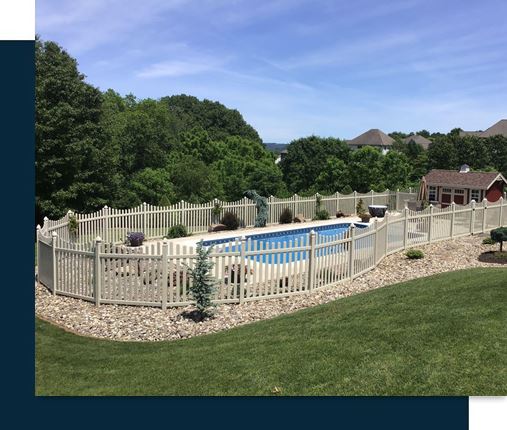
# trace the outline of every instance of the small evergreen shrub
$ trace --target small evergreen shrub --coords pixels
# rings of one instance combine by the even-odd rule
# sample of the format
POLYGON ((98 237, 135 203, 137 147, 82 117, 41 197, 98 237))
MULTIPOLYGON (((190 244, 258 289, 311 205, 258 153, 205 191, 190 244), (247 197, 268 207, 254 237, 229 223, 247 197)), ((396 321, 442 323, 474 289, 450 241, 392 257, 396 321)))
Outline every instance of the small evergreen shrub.
POLYGON ((172 226, 169 230, 166 237, 170 239, 189 236, 188 235, 187 227, 181 224, 177 224, 179 225, 172 226))
POLYGON ((356 213, 359 217, 360 216, 366 213, 363 200, 360 198, 356 206, 356 213))
POLYGON ((500 243, 500 252, 503 252, 503 242, 507 240, 507 227, 500 227, 491 231, 490 234, 491 239, 496 243, 500 243))
POLYGON ((239 220, 236 214, 232 212, 225 212, 223 216, 220 222, 220 223, 225 225, 227 228, 227 230, 234 230, 238 229, 239 225, 239 220))
POLYGON ((222 212, 222 206, 219 202, 215 202, 213 207, 212 209, 212 213, 214 222, 217 222, 220 218, 220 216, 222 212))
POLYGON ((425 256, 424 255, 423 251, 415 249, 410 249, 404 254, 410 259, 421 259, 425 256))
POLYGON ((353 193, 353 191, 350 185, 347 185, 342 189, 340 194, 348 195, 353 193))
POLYGON ((316 211, 315 216, 313 219, 316 220, 326 220, 330 218, 329 212, 325 209, 320 209, 316 211))
POLYGON ((127 233, 127 241, 126 241, 128 246, 134 246, 132 247, 140 246, 142 245, 145 238, 144 234, 141 232, 131 232, 127 233))
POLYGON ((282 224, 287 224, 292 223, 293 218, 293 214, 291 210, 289 208, 285 208, 280 215, 279 219, 279 223, 282 224))
POLYGON ((494 245, 496 242, 490 237, 486 237, 488 238, 484 238, 482 242, 483 245, 494 245))
POLYGON ((73 214, 69 215, 68 222, 68 227, 69 233, 73 235, 77 234, 78 230, 78 221, 75 214, 71 213, 73 214))
POLYGON ((197 259, 193 268, 187 267, 188 274, 192 278, 193 282, 189 291, 192 297, 196 301, 196 305, 199 316, 198 321, 213 315, 211 309, 215 306, 212 299, 216 289, 216 282, 210 272, 213 267, 213 262, 210 260, 209 255, 212 251, 213 247, 211 246, 207 249, 204 248, 202 239, 197 245, 197 259))

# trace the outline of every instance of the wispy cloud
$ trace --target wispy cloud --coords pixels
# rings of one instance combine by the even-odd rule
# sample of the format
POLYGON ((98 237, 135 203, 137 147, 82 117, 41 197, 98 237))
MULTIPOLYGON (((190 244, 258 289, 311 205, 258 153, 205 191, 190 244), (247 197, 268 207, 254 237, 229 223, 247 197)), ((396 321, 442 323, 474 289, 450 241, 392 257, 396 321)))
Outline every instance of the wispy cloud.
POLYGON ((174 61, 167 61, 154 64, 151 65, 138 72, 136 75, 141 78, 178 77, 192 75, 210 71, 216 69, 211 63, 202 62, 182 61, 176 60, 174 61))

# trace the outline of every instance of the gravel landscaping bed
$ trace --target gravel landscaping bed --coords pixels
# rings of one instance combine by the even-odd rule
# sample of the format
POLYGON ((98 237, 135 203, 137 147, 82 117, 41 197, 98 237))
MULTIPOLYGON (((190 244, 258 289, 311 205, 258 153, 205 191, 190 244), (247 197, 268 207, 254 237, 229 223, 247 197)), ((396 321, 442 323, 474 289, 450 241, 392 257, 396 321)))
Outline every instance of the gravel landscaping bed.
POLYGON ((35 310, 37 316, 78 334, 100 338, 123 341, 152 341, 182 339, 228 329, 236 326, 270 318, 345 297, 407 280, 439 273, 475 267, 499 267, 494 263, 482 262, 478 260, 481 253, 495 249, 499 246, 482 245, 483 235, 479 235, 434 243, 417 247, 424 251, 425 257, 419 260, 410 260, 401 252, 388 256, 373 270, 360 276, 352 281, 348 281, 307 294, 277 299, 264 300, 242 304, 221 305, 217 307, 215 318, 197 323, 183 317, 181 313, 194 309, 190 306, 183 308, 170 308, 165 311, 158 308, 117 305, 102 305, 98 307, 89 302, 61 296, 54 296, 43 286, 37 284, 35 288, 35 310))

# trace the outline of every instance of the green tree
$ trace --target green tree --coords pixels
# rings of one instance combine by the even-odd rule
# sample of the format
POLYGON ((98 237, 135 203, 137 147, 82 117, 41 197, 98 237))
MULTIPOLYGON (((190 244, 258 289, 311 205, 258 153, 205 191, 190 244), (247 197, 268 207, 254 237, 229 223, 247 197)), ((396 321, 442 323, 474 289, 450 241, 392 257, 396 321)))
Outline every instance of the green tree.
POLYGON ((353 152, 349 166, 351 181, 351 185, 354 190, 363 193, 374 189, 378 190, 384 187, 383 182, 384 173, 382 170, 382 161, 383 155, 379 150, 370 146, 365 146, 353 152))
POLYGON ((345 142, 334 138, 323 138, 315 136, 310 136, 292 141, 287 148, 288 153, 279 165, 283 173, 283 177, 289 191, 296 193, 306 190, 313 187, 317 178, 325 167, 328 158, 333 157, 341 160, 347 163, 350 156, 350 150, 345 142))
POLYGON ((163 197, 174 202, 176 201, 176 194, 171 179, 170 173, 164 169, 145 168, 134 175, 131 181, 130 187, 140 201, 153 205, 157 205, 163 197))
POLYGON ((35 96, 36 198, 36 209, 39 220, 44 215, 57 219, 69 210, 88 211, 96 210, 106 204, 111 190, 111 181, 105 173, 109 168, 108 161, 112 156, 112 151, 100 122, 102 102, 102 94, 98 89, 85 82, 85 76, 78 71, 76 60, 54 42, 44 42, 37 37, 35 44, 36 83, 35 96))
POLYGON ((428 151, 429 167, 433 169, 456 169, 458 165, 458 156, 457 151, 453 143, 446 138, 442 138, 435 141, 430 144, 428 151))
POLYGON ((350 184, 350 174, 346 164, 343 160, 335 157, 331 157, 326 161, 326 165, 317 178, 315 183, 315 187, 319 193, 328 194, 334 193, 342 189, 350 184))
POLYGON ((383 158, 382 163, 381 161, 383 175, 382 182, 383 188, 387 188, 393 190, 399 188, 403 188, 408 187, 412 169, 406 156, 402 153, 394 151, 389 151, 383 158))

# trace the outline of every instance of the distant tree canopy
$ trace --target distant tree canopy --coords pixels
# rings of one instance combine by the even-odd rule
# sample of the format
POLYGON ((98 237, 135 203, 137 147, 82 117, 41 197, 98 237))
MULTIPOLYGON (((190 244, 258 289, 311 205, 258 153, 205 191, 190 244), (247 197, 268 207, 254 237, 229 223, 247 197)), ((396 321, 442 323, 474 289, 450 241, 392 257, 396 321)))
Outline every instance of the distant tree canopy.
POLYGON ((414 142, 403 143, 406 133, 394 132, 390 134, 396 141, 386 155, 371 146, 352 151, 345 141, 332 137, 324 138, 312 135, 294 140, 287 147, 287 154, 278 166, 274 162, 274 155, 267 150, 255 129, 246 122, 237 110, 230 109, 219 103, 182 94, 154 99, 141 100, 130 94, 123 96, 111 89, 104 92, 85 82, 85 76, 79 72, 76 60, 57 44, 35 38, 36 77, 35 126, 36 150, 36 218, 39 223, 43 217, 60 218, 70 209, 87 213, 107 205, 120 208, 132 207, 143 202, 166 205, 182 200, 197 203, 214 199, 235 200, 242 198, 244 190, 255 190, 259 195, 286 197, 293 193, 303 194, 344 192, 394 189, 415 185, 430 168, 455 169, 465 163, 475 170, 497 170, 507 176, 507 138, 502 136, 483 138, 472 136, 460 136, 460 129, 454 129, 448 134, 434 133, 424 130, 416 132, 432 141, 427 151, 414 142))

